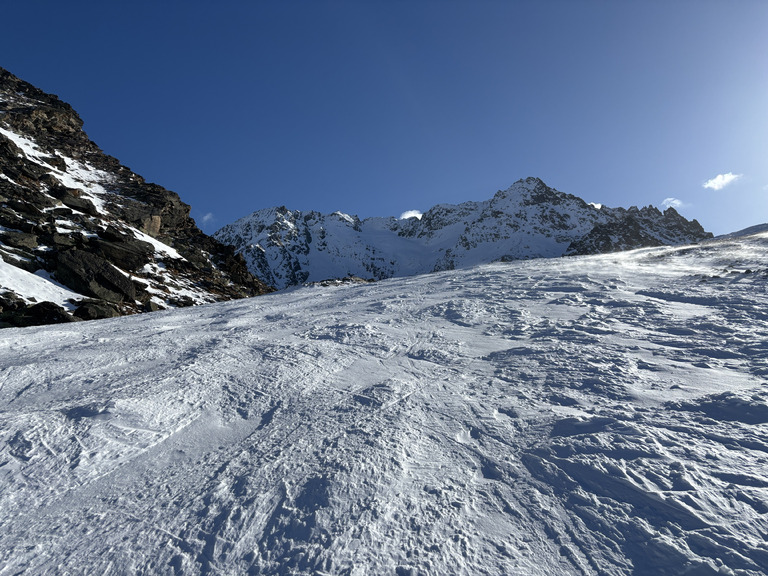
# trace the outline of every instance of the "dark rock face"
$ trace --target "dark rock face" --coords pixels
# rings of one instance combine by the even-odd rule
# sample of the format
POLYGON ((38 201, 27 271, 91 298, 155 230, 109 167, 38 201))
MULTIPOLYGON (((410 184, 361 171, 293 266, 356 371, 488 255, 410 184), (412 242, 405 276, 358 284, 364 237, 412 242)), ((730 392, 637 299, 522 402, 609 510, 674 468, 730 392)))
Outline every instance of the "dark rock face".
POLYGON ((581 255, 613 252, 644 247, 681 244, 704 240, 713 237, 711 233, 707 233, 696 220, 689 221, 670 207, 662 213, 651 205, 642 209, 632 208, 628 210, 614 209, 616 216, 613 220, 597 224, 587 235, 572 242, 568 248, 566 255, 581 255))
POLYGON ((82 296, 71 302, 59 302, 54 313, 15 286, 1 286, 9 294, 15 294, 15 300, 6 298, 0 321, 11 326, 108 317, 176 306, 254 296, 271 289, 250 274, 243 259, 233 249, 202 233, 188 214, 190 209, 175 193, 147 182, 98 148, 82 130, 82 121, 71 106, 0 69, 0 256, 2 263, 53 280, 82 296))
POLYGON ((56 277, 63 283, 78 292, 99 299, 114 303, 130 302, 136 299, 136 291, 132 282, 118 271, 105 259, 90 252, 75 249, 59 252, 57 256, 57 267, 55 271, 56 277))
POLYGON ((29 303, 18 297, 12 292, 6 291, 0 294, 0 328, 30 326, 73 321, 74 320, 65 309, 52 302, 29 303))
POLYGON ((116 317, 120 316, 120 310, 115 306, 105 302, 96 300, 97 301, 87 301, 82 304, 75 310, 74 315, 77 318, 84 320, 89 320, 116 317))

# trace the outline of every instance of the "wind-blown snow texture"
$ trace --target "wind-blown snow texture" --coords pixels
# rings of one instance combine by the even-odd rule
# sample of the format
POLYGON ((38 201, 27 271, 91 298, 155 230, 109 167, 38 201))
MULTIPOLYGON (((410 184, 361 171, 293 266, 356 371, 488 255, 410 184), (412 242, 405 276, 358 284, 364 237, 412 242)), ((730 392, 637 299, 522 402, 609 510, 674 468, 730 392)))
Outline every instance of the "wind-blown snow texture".
POLYGON ((0 331, 0 574, 284 574, 759 575, 768 571, 768 297, 768 233, 680 248, 658 248, 606 255, 495 264, 365 285, 305 288, 256 298, 119 319, 0 331))
POLYGON ((695 221, 688 221, 670 207, 664 213, 653 207, 623 209, 600 207, 549 187, 537 177, 519 181, 487 201, 435 206, 418 219, 370 218, 364 220, 338 212, 328 215, 312 212, 293 211, 283 207, 260 210, 221 229, 213 236, 223 243, 233 245, 245 258, 251 273, 278 288, 348 276, 379 279, 467 267, 494 261, 610 252, 641 247, 692 243, 712 237, 695 221))

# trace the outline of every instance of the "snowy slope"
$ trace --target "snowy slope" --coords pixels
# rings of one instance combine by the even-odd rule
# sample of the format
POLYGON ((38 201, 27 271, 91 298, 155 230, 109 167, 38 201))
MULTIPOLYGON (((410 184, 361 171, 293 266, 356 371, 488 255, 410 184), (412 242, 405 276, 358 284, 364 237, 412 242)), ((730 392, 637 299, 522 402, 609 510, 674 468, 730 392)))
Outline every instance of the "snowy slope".
POLYGON ((760 225, 751 226, 745 229, 728 234, 722 236, 722 238, 733 238, 752 235, 765 232, 768 232, 768 223, 758 224, 760 225))
POLYGON ((0 574, 281 574, 756 575, 768 572, 768 294, 768 233, 688 247, 647 249, 606 255, 495 264, 365 285, 299 289, 257 298, 117 319, 0 332, 0 574))
POLYGON ((689 222, 672 209, 661 212, 653 207, 617 209, 588 204, 576 196, 565 194, 549 187, 537 177, 518 181, 486 202, 468 202, 457 205, 441 204, 430 209, 419 219, 371 218, 364 220, 338 212, 329 215, 291 210, 283 207, 260 210, 221 229, 214 236, 224 243, 232 245, 244 256, 252 273, 278 288, 350 275, 378 279, 466 267, 495 261, 609 252, 647 246, 692 243, 711 237, 696 221, 689 222))

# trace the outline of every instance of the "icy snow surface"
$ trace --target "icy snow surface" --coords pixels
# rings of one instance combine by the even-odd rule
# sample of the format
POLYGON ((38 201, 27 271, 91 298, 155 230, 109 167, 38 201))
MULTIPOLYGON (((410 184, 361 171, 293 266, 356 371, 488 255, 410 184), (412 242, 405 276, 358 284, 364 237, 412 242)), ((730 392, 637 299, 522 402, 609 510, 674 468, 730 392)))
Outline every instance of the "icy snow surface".
POLYGON ((385 574, 652 575, 765 574, 768 569, 768 303, 768 233, 683 248, 650 249, 610 255, 497 264, 363 285, 305 288, 252 299, 104 321, 0 331, 0 574, 385 574))

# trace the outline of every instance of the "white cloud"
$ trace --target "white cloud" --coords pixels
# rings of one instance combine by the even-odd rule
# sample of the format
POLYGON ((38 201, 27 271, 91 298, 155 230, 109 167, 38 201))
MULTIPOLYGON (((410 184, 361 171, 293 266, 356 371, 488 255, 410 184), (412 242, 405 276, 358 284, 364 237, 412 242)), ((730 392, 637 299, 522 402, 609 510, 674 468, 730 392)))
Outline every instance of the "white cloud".
POLYGON ((709 188, 717 191, 720 190, 726 186, 739 179, 743 175, 739 174, 737 175, 729 172, 724 174, 719 174, 713 178, 706 181, 703 185, 704 188, 709 188))
POLYGON ((214 217, 213 213, 209 212, 203 216, 201 220, 203 224, 207 224, 213 221, 214 217))
POLYGON ((684 203, 680 200, 676 198, 672 197, 668 197, 663 200, 662 205, 665 209, 671 207, 678 209, 684 206, 684 203))
POLYGON ((400 215, 399 219, 401 219, 416 218, 420 220, 423 214, 420 211, 416 210, 411 210, 404 212, 400 215))

